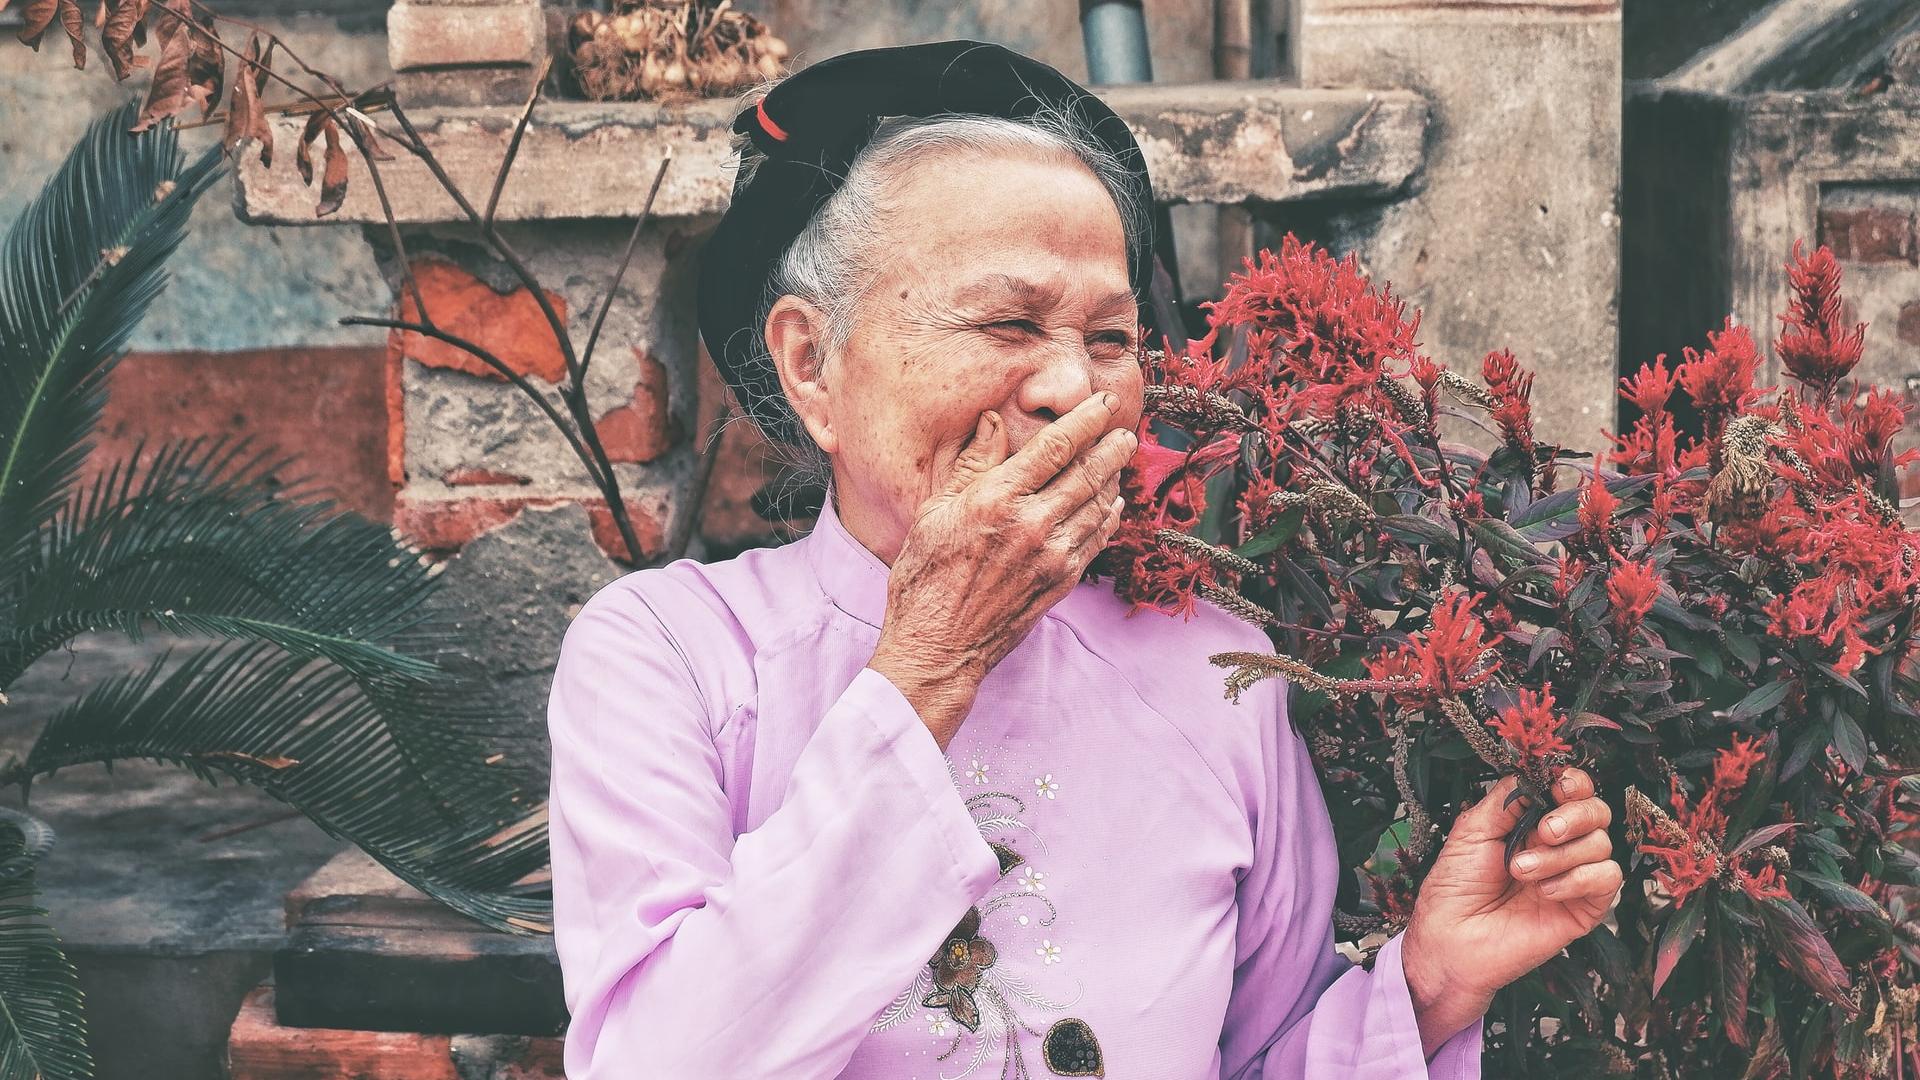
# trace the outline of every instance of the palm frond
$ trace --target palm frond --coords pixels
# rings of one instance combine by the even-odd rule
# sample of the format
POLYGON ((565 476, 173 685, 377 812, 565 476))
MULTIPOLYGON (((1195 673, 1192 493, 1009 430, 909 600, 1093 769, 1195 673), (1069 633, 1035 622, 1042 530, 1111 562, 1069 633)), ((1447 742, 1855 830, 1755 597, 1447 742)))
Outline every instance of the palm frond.
POLYGON ((217 146, 187 165, 169 124, 129 135, 138 104, 131 102, 97 119, 51 179, 11 227, 0 251, 0 559, 15 549, 59 505, 87 453, 104 398, 104 383, 131 333, 165 283, 164 261, 184 237, 191 208, 223 168, 217 146))
POLYGON ((325 661, 350 677, 377 712, 399 752, 456 813, 489 823, 524 807, 511 799, 530 787, 538 762, 509 761, 478 773, 474 763, 502 729, 503 717, 478 686, 455 679, 426 658, 456 647, 444 622, 427 618, 423 604, 440 586, 432 570, 383 526, 303 494, 301 480, 277 488, 268 480, 285 462, 248 452, 246 443, 219 439, 164 445, 142 466, 142 449, 100 474, 86 492, 77 492, 46 523, 10 572, 14 587, 0 590, 0 689, 40 657, 87 631, 118 631, 138 641, 150 624, 172 634, 264 641, 289 654, 325 661))
POLYGON ((104 681, 52 717, 25 761, 0 775, 0 784, 22 784, 66 766, 139 757, 179 765, 213 783, 222 775, 256 786, 304 813, 325 831, 360 847, 412 885, 463 913, 501 930, 534 931, 550 926, 550 902, 545 896, 546 829, 542 810, 528 805, 489 821, 449 814, 383 718, 395 703, 371 699, 348 671, 310 657, 285 653, 269 642, 245 641, 209 645, 176 662, 171 651, 145 671, 104 681))
POLYGON ((93 1075, 93 1064, 86 1045, 87 1029, 77 977, 52 928, 42 920, 48 913, 37 904, 33 859, 19 830, 0 826, 0 1080, 79 1080, 93 1075))

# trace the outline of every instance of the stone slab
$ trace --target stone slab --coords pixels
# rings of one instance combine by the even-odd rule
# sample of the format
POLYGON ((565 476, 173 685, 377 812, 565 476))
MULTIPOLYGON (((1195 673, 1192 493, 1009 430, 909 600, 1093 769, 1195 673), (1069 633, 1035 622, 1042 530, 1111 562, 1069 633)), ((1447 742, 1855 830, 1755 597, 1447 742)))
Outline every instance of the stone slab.
MULTIPOLYGON (((1274 81, 1109 87, 1100 91, 1137 132, 1162 201, 1280 203, 1311 199, 1378 196, 1401 188, 1423 165, 1429 110, 1426 100, 1413 92, 1299 88, 1274 81)), ((653 210, 659 218, 699 217, 723 211, 731 190, 733 101, 719 99, 688 104, 551 102, 537 108, 496 213, 504 221, 633 217, 644 202, 658 162, 671 153, 673 159, 653 210)), ((352 155, 347 202, 324 220, 314 217, 318 191, 301 181, 288 154, 277 155, 272 170, 248 155, 237 170, 236 210, 244 219, 259 224, 376 223, 384 220, 362 161, 352 155)), ((457 184, 475 206, 484 203, 519 111, 512 108, 448 107, 409 114, 457 184)), ((459 211, 422 164, 401 153, 380 170, 402 223, 436 223, 460 220, 459 211)), ((279 121, 279 145, 290 146, 297 133, 291 121, 279 121)))

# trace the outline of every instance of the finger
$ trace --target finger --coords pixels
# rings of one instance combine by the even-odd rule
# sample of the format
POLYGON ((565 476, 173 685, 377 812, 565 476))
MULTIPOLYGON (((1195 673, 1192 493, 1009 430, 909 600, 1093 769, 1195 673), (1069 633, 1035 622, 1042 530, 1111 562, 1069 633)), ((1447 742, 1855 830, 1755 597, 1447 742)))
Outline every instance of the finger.
POLYGON ((1128 428, 1111 429, 1031 497, 1063 514, 1092 501, 1102 511, 1112 495, 1117 493, 1119 476, 1134 456, 1138 444, 1136 435, 1128 428))
POLYGON ((1603 830, 1595 830, 1561 845, 1526 849, 1516 855, 1510 866, 1511 876, 1523 881, 1544 881, 1578 866, 1611 858, 1614 848, 1613 837, 1603 830))
POLYGON ((1108 390, 1090 396, 1040 431, 1006 462, 1003 471, 1017 494, 1029 494, 1040 490, 1107 430, 1119 408, 1119 397, 1108 390))
POLYGON ((1084 538, 1076 549, 1071 564, 1075 568, 1075 581, 1087 565, 1105 549, 1120 525, 1125 509, 1124 497, 1116 496, 1104 504, 1101 523, 1084 538))
POLYGON ((1611 821, 1612 810, 1604 800, 1591 797, 1561 805, 1545 816, 1534 830, 1534 838, 1545 844, 1556 845, 1594 830, 1604 830, 1611 821))
POLYGON ((955 461, 948 479, 943 489, 943 494, 956 494, 967 489, 982 476, 1007 459, 1007 434, 997 411, 987 410, 980 415, 975 431, 955 461))
POLYGON ((1460 813, 1449 833, 1450 837, 1457 835, 1467 839, 1504 838, 1517 826, 1531 801, 1529 797, 1522 795, 1509 802, 1509 798, 1517 788, 1519 781, 1517 775, 1509 775, 1496 782, 1486 795, 1460 813))
POLYGON ((1602 861, 1585 863, 1538 883, 1537 889, 1542 897, 1557 901, 1567 901, 1581 898, 1606 897, 1619 889, 1624 879, 1624 873, 1620 863, 1610 857, 1602 861))
POLYGON ((1565 803, 1590 797, 1596 793, 1592 776, 1580 768, 1568 767, 1563 771, 1551 790, 1557 803, 1565 803))

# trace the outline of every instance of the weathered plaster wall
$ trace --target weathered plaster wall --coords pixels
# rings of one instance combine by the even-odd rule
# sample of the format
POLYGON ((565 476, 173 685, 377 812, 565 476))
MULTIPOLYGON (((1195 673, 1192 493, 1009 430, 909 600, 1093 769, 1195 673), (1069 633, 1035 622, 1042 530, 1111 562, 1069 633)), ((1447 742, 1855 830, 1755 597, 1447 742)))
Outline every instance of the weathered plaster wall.
POLYGON ((1493 0, 1465 5, 1426 0, 1302 0, 1298 66, 1304 85, 1385 85, 1417 90, 1434 103, 1427 164, 1410 198, 1373 207, 1336 209, 1320 220, 1305 214, 1279 215, 1274 224, 1323 236, 1338 249, 1352 247, 1371 274, 1392 281, 1396 293, 1424 309, 1420 340, 1438 361, 1473 372, 1486 352, 1507 346, 1536 371, 1536 428, 1545 437, 1590 449, 1602 445, 1599 430, 1612 425, 1619 265, 1620 11, 1613 0, 1493 0))

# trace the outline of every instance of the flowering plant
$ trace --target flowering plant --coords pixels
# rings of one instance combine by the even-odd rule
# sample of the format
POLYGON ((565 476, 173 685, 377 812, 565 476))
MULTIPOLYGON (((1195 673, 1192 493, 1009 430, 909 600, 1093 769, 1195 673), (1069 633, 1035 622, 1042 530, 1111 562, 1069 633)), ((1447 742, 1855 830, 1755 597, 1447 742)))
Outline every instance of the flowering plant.
MULTIPOLYGON (((1096 565, 1134 605, 1180 614, 1204 598, 1267 630, 1277 651, 1218 654, 1230 696, 1266 676, 1290 679, 1292 714, 1319 766, 1345 867, 1335 928, 1365 948, 1404 926, 1440 835, 1485 780, 1517 772, 1522 791, 1538 794, 1570 763, 1589 771, 1624 825, 1627 879, 1613 919, 1498 996, 1486 1025, 1490 1075, 1743 1076, 1919 1076, 1920 935, 1907 887, 1920 882, 1920 860, 1908 851, 1920 789, 1912 764, 1920 733, 1920 666, 1913 663, 1920 536, 1903 525, 1895 499, 1904 406, 1889 392, 1841 386, 1860 356, 1865 326, 1844 324, 1832 252, 1792 253, 1792 299, 1776 349, 1791 385, 1757 387, 1762 358, 1749 331, 1732 320, 1671 367, 1663 355, 1619 388, 1638 415, 1599 458, 1541 442, 1531 426, 1532 376, 1505 350, 1487 354, 1475 379, 1437 365, 1416 344, 1419 315, 1345 261, 1290 236, 1232 278, 1203 338, 1145 356, 1148 409, 1136 458, 1122 478, 1129 513, 1096 565), (1479 425, 1490 452, 1443 439, 1441 419, 1479 425)), ((1517 847, 1551 799, 1536 797, 1510 843, 1517 847)))

